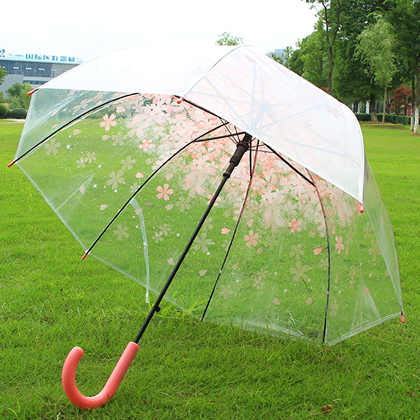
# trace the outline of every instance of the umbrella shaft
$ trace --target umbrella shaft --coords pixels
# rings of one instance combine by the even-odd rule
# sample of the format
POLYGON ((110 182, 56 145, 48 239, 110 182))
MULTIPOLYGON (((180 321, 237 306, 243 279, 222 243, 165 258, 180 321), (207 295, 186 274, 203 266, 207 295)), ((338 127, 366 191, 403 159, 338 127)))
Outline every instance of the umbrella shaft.
POLYGON ((251 136, 246 133, 243 140, 238 143, 235 151, 230 160, 229 166, 223 175, 223 178, 205 211, 196 228, 167 281, 155 302, 134 342, 138 344, 141 338, 148 326, 155 313, 160 310, 159 305, 178 271, 205 221, 225 184, 230 177, 233 170, 239 163, 246 151, 250 148, 251 136))

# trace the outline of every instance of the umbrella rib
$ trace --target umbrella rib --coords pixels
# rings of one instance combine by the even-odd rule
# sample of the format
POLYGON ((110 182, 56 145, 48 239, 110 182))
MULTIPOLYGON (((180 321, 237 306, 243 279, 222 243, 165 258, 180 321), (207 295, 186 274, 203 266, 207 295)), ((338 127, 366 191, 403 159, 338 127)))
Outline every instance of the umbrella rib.
POLYGON ((219 136, 202 139, 197 140, 193 141, 196 143, 208 141, 213 140, 221 139, 226 138, 230 138, 234 136, 237 136, 245 134, 245 132, 240 132, 236 133, 219 136))
POLYGON ((267 148, 272 152, 281 160, 288 166, 297 173, 303 178, 310 184, 314 187, 316 188, 315 183, 306 177, 305 175, 292 165, 285 159, 276 151, 268 145, 264 143, 267 148))
POLYGON ((130 93, 108 101, 97 106, 77 116, 62 126, 57 129, 45 138, 10 163, 9 166, 11 166, 16 163, 35 149, 42 144, 47 141, 59 132, 72 124, 79 119, 105 106, 111 103, 130 96, 136 95, 139 93, 130 93))
MULTIPOLYGON (((200 321, 203 321, 215 292, 217 286, 224 268, 239 227, 240 222, 246 205, 249 194, 250 189, 252 185, 253 177, 257 160, 258 149, 259 145, 259 140, 257 140, 257 145, 255 151, 254 166, 251 171, 251 175, 247 190, 245 195, 244 200, 235 229, 233 234, 228 248, 217 278, 214 285, 201 318, 200 321)), ((251 155, 251 148, 250 153, 251 155)))
POLYGON ((194 139, 178 150, 157 168, 145 181, 130 197, 118 211, 115 215, 94 241, 90 247, 86 251, 82 258, 83 260, 87 256, 109 228, 117 218, 128 205, 131 201, 140 191, 153 177, 157 173, 171 160, 192 144, 196 142, 206 135, 228 124, 227 122, 217 126, 203 134, 194 139))
POLYGON ((318 196, 324 219, 325 226, 326 232, 327 245, 328 259, 328 273, 327 290, 326 303, 324 321, 323 340, 324 344, 326 340, 327 328, 327 321, 329 305, 330 286, 331 274, 331 255, 328 224, 324 206, 322 202, 320 193, 318 188, 313 178, 308 169, 307 169, 309 177, 311 178, 316 191, 318 196))

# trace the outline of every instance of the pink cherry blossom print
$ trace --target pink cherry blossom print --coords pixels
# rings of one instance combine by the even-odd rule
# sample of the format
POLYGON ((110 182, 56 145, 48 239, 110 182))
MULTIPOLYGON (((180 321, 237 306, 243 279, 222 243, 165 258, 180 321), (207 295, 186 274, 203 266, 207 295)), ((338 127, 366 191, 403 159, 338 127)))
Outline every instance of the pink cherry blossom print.
POLYGON ((169 185, 165 183, 163 187, 159 186, 157 188, 157 192, 158 190, 159 194, 157 194, 157 198, 159 199, 163 198, 166 201, 168 201, 170 197, 169 196, 173 194, 173 190, 171 189, 169 189, 169 185))
POLYGON ((258 242, 257 241, 258 237, 259 239, 259 234, 254 234, 253 230, 250 230, 248 235, 245 236, 245 241, 247 241, 246 247, 256 246, 258 242))
POLYGON ((292 219, 292 221, 293 222, 289 223, 289 227, 291 227, 291 232, 294 233, 296 231, 300 231, 300 226, 301 222, 300 221, 296 221, 296 219, 292 219))
POLYGON ((340 237, 336 237, 336 241, 337 243, 335 245, 335 249, 339 250, 338 251, 338 254, 340 254, 343 249, 344 251, 344 244, 342 242, 343 240, 341 236, 340 237))
POLYGON ((222 230, 221 228, 221 233, 224 234, 226 234, 230 232, 230 229, 224 228, 222 230))
POLYGON ((118 123, 115 121, 114 120, 116 116, 113 114, 110 116, 109 117, 107 113, 103 118, 105 120, 100 123, 100 124, 101 127, 105 127, 105 131, 109 131, 111 126, 114 126, 118 123))
POLYGON ((332 108, 331 106, 327 105, 326 107, 326 111, 329 113, 331 113, 334 117, 339 118, 342 116, 339 109, 335 108, 336 107, 332 108))
POLYGON ((145 139, 141 142, 143 143, 139 145, 139 148, 145 150, 143 151, 147 151, 149 149, 153 148, 152 140, 147 140, 145 139))
POLYGON ((320 248, 318 248, 313 251, 314 253, 314 255, 319 255, 322 251, 324 249, 320 248))

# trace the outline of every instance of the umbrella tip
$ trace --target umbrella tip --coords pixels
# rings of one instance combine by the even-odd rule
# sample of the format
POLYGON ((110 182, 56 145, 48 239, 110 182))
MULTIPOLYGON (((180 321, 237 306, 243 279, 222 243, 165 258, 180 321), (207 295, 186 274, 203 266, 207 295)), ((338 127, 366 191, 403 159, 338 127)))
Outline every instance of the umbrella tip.
POLYGON ((6 166, 10 167, 13 166, 15 162, 13 161, 11 162, 6 166))
POLYGON ((183 102, 184 98, 180 97, 179 96, 176 100, 177 104, 181 104, 183 102))
POLYGON ((85 253, 81 258, 82 260, 86 260, 85 259, 89 253, 90 252, 85 252, 85 253))
POLYGON ((30 96, 38 90, 39 89, 34 89, 28 92, 27 93, 28 96, 30 96))
POLYGON ((401 321, 404 325, 405 321, 405 316, 402 312, 401 319, 401 321))
POLYGON ((359 209, 358 212, 361 213, 359 214, 364 213, 364 205, 362 204, 359 205, 359 209))

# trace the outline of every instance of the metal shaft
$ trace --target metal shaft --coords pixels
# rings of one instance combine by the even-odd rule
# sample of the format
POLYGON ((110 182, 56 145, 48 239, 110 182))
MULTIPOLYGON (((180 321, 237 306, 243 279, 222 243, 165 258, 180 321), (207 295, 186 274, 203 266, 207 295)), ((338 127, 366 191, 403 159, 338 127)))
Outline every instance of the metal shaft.
POLYGON ((155 302, 146 319, 134 342, 138 344, 141 338, 148 326, 155 313, 160 310, 159 305, 178 271, 198 234, 205 221, 224 186, 227 181, 245 153, 250 147, 251 141, 251 137, 247 132, 242 141, 239 142, 235 151, 230 160, 229 166, 223 175, 223 178, 211 200, 191 237, 177 263, 171 273, 166 283, 155 302))

